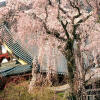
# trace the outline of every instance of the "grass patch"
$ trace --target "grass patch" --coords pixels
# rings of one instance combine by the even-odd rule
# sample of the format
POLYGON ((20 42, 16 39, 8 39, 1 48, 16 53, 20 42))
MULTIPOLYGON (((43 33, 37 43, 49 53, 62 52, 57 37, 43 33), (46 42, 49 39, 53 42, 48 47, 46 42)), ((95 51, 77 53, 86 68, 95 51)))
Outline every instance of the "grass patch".
POLYGON ((65 96, 64 95, 64 93, 58 93, 57 95, 61 97, 65 96))
POLYGON ((63 98, 63 93, 56 94, 54 91, 49 90, 45 87, 35 87, 31 94, 28 92, 28 89, 29 81, 26 81, 22 82, 18 83, 20 84, 10 83, 8 84, 6 88, 2 91, 0 91, 0 100, 66 100, 64 99, 63 98))
POLYGON ((0 92, 0 98, 4 99, 5 100, 33 100, 32 94, 31 96, 29 93, 28 94, 26 83, 23 84, 25 85, 19 84, 17 85, 13 83, 10 83, 4 90, 0 92))

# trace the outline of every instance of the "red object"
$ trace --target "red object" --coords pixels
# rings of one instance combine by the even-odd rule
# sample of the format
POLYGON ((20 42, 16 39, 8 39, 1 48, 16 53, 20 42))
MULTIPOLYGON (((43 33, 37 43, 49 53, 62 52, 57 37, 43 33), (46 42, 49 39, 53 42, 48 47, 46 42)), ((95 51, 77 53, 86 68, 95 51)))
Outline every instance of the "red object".
POLYGON ((8 53, 4 53, 6 54, 1 54, 0 57, 0 64, 5 57, 9 62, 10 58, 10 55, 9 57, 8 53))

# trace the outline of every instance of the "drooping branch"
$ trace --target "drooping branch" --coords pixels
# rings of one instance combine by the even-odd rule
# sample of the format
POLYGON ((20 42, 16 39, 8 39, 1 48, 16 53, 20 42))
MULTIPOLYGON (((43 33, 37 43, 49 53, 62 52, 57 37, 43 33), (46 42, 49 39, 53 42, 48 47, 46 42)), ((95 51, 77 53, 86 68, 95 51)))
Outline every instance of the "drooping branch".
MULTIPOLYGON (((66 39, 65 38, 60 36, 60 33, 56 30, 49 30, 48 26, 46 25, 46 21, 44 21, 33 12, 32 14, 34 19, 38 19, 41 23, 42 21, 42 24, 47 34, 54 36, 56 38, 61 41, 66 41, 66 39)), ((46 19, 48 17, 47 15, 46 19)), ((47 11, 47 13, 48 13, 48 12, 47 11)))

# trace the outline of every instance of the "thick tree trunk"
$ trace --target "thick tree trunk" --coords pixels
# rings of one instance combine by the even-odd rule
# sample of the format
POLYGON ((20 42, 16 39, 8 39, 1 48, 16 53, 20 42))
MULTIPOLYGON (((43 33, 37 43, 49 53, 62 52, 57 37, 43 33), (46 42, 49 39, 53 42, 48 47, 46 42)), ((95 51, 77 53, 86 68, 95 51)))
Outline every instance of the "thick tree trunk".
MULTIPOLYGON (((73 40, 71 39, 70 38, 66 45, 65 52, 66 50, 65 54, 67 62, 68 69, 69 83, 71 88, 70 92, 71 90, 71 95, 70 99, 72 100, 76 100, 76 95, 74 87, 74 73, 76 68, 74 67, 76 67, 75 64, 75 60, 73 50, 73 40)), ((65 90, 65 94, 66 96, 66 92, 65 90)))
POLYGON ((29 86, 29 91, 28 89, 29 93, 33 91, 33 87, 35 86, 36 80, 36 74, 35 74, 31 76, 33 77, 32 78, 29 86))
POLYGON ((32 74, 32 78, 29 86, 29 90, 27 91, 32 92, 33 88, 35 87, 38 75, 39 74, 38 69, 38 65, 36 60, 34 61, 33 62, 32 74))
POLYGON ((86 100, 86 96, 85 85, 85 75, 84 68, 83 68, 81 55, 80 48, 80 43, 75 41, 74 55, 75 57, 76 71, 77 76, 75 81, 79 81, 78 82, 77 86, 74 87, 77 87, 77 96, 78 94, 77 99, 79 100, 80 99, 80 95, 82 100, 86 100))

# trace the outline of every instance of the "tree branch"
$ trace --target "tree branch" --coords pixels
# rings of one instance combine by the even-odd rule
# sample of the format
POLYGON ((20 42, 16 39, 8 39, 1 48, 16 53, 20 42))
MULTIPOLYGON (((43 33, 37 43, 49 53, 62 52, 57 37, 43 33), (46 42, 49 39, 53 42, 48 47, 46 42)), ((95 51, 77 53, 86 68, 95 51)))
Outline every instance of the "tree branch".
POLYGON ((63 29, 64 29, 65 34, 69 40, 69 37, 70 39, 69 34, 67 30, 68 21, 66 19, 66 23, 64 24, 65 23, 61 20, 60 15, 60 10, 64 13, 66 13, 63 8, 60 7, 60 2, 58 5, 58 14, 57 18, 59 22, 60 22, 63 29))
POLYGON ((58 39, 62 41, 66 41, 66 39, 65 38, 60 36, 60 32, 59 34, 57 30, 50 31, 46 25, 47 24, 43 22, 43 25, 46 31, 46 33, 52 35, 58 39))
POLYGON ((33 12, 32 14, 34 19, 38 19, 41 23, 42 22, 44 28, 47 34, 52 35, 61 41, 66 41, 66 39, 65 38, 60 36, 60 32, 59 34, 57 30, 53 30, 52 32, 52 30, 50 31, 46 24, 46 22, 45 22, 33 12))
POLYGON ((86 21, 91 15, 89 15, 83 19, 80 19, 77 23, 73 25, 73 29, 72 34, 76 40, 76 31, 80 24, 86 21))
POLYGON ((65 25, 64 22, 62 20, 60 21, 63 28, 65 32, 65 34, 69 40, 69 34, 66 28, 68 24, 67 19, 65 25))
MULTIPOLYGON (((46 23, 47 23, 48 13, 47 9, 48 5, 46 5, 45 8, 46 13, 45 22, 43 21, 42 20, 43 24, 43 25, 46 31, 46 33, 52 35, 58 39, 62 41, 66 41, 66 39, 65 38, 60 36, 60 32, 59 34, 57 30, 52 30, 50 31, 47 26, 46 23)), ((47 1, 52 2, 50 0, 47 1)))
POLYGON ((85 18, 78 21, 77 24, 80 24, 86 21, 91 15, 86 16, 85 18))
POLYGON ((80 17, 81 15, 80 9, 75 3, 70 0, 69 1, 71 6, 77 10, 78 12, 78 14, 74 16, 72 20, 72 24, 74 24, 74 21, 75 19, 80 17))
POLYGON ((67 13, 63 8, 59 6, 60 11, 62 11, 65 15, 67 13))

